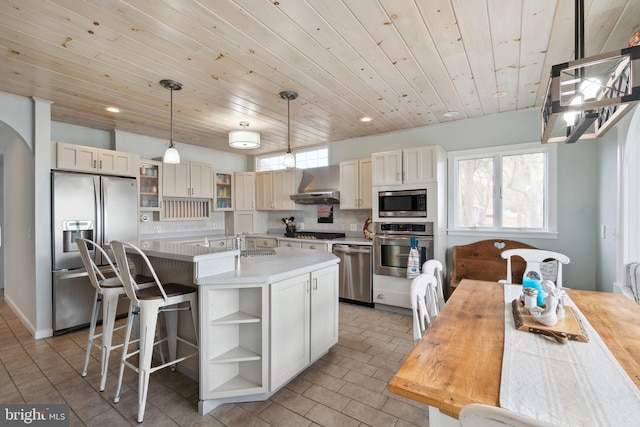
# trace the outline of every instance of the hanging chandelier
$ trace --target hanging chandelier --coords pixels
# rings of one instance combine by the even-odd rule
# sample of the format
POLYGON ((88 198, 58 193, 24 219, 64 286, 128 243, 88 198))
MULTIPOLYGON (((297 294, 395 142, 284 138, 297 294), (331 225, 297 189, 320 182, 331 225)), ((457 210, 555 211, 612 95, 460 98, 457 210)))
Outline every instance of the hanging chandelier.
POLYGON ((575 60, 552 66, 542 110, 542 143, 562 142, 573 143, 580 139, 590 139, 602 136, 622 118, 640 99, 640 46, 632 46, 611 52, 590 57, 584 59, 584 0, 576 0, 575 60))
POLYGON ((288 121, 287 124, 288 128, 287 145, 287 151, 284 156, 283 163, 286 168, 291 168, 295 167, 295 155, 292 153, 290 145, 290 136, 291 132, 290 123, 290 101, 294 100, 298 97, 298 93, 294 91, 284 91, 279 93, 279 98, 287 100, 288 112, 287 117, 288 121))
POLYGON ((241 149, 254 149, 260 147, 260 136, 259 132, 249 131, 245 129, 251 124, 243 121, 238 124, 244 129, 229 132, 229 145, 234 148, 241 149))
POLYGON ((178 152, 175 147, 173 140, 173 90, 182 90, 182 84, 178 82, 173 80, 166 79, 159 82, 162 87, 171 91, 170 114, 170 126, 171 132, 169 145, 163 156, 163 163, 178 164, 180 163, 180 157, 178 152))

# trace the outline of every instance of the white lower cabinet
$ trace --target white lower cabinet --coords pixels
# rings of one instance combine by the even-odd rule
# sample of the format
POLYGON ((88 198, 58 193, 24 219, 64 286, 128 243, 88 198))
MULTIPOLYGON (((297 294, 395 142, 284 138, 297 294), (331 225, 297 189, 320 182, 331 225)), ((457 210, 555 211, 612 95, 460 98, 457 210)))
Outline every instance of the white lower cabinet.
POLYGON ((338 266, 334 265, 311 273, 298 276, 271 284, 270 331, 271 346, 270 357, 270 391, 276 390, 329 350, 338 340, 338 266))
POLYGON ((251 400, 248 396, 262 396, 255 399, 260 401, 296 376, 300 372, 319 358, 338 342, 338 264, 273 283, 251 284, 227 284, 205 285, 199 287, 200 333, 200 399, 199 410, 203 415, 221 402, 251 400))
POLYGON ((227 285, 201 287, 200 297, 201 329, 200 354, 200 398, 203 400, 264 393, 268 390, 268 311, 268 285, 242 287, 227 285))

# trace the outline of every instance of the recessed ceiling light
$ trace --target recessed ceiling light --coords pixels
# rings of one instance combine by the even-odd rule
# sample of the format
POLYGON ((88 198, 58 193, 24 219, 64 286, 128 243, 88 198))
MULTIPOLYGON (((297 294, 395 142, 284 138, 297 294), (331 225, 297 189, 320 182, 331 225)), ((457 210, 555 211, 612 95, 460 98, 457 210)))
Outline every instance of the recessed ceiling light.
POLYGON ((454 117, 458 115, 460 113, 457 111, 448 111, 443 114, 444 117, 454 117))
POLYGON ((114 107, 108 106, 110 107, 105 107, 106 110, 113 113, 119 113, 120 111, 120 109, 116 107, 114 107))
POLYGON ((372 118, 370 117, 365 116, 365 117, 360 118, 360 121, 363 122, 368 122, 372 121, 372 118))
POLYGON ((496 92, 494 95, 494 97, 499 98, 504 97, 508 94, 505 92, 496 92))

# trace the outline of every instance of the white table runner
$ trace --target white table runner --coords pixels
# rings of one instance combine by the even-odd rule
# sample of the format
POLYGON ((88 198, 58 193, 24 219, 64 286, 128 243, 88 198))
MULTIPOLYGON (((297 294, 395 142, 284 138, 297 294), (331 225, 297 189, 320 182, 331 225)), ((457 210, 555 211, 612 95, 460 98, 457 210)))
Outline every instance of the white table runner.
POLYGON ((640 392, 594 329, 568 297, 565 302, 580 316, 589 339, 588 343, 572 341, 565 345, 559 344, 540 335, 517 330, 514 324, 511 302, 520 296, 522 287, 518 285, 505 285, 505 337, 500 392, 500 406, 558 426, 631 426, 640 425, 640 392))

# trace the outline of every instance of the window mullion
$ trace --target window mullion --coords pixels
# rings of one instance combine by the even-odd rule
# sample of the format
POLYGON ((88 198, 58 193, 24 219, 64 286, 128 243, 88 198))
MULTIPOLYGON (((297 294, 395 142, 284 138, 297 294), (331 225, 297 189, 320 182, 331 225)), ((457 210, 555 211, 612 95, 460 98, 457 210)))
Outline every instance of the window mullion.
POLYGON ((503 184, 502 180, 503 174, 503 169, 502 156, 497 154, 494 158, 494 194, 495 194, 493 207, 494 211, 493 220, 494 218, 494 228, 499 229, 503 229, 503 184))

